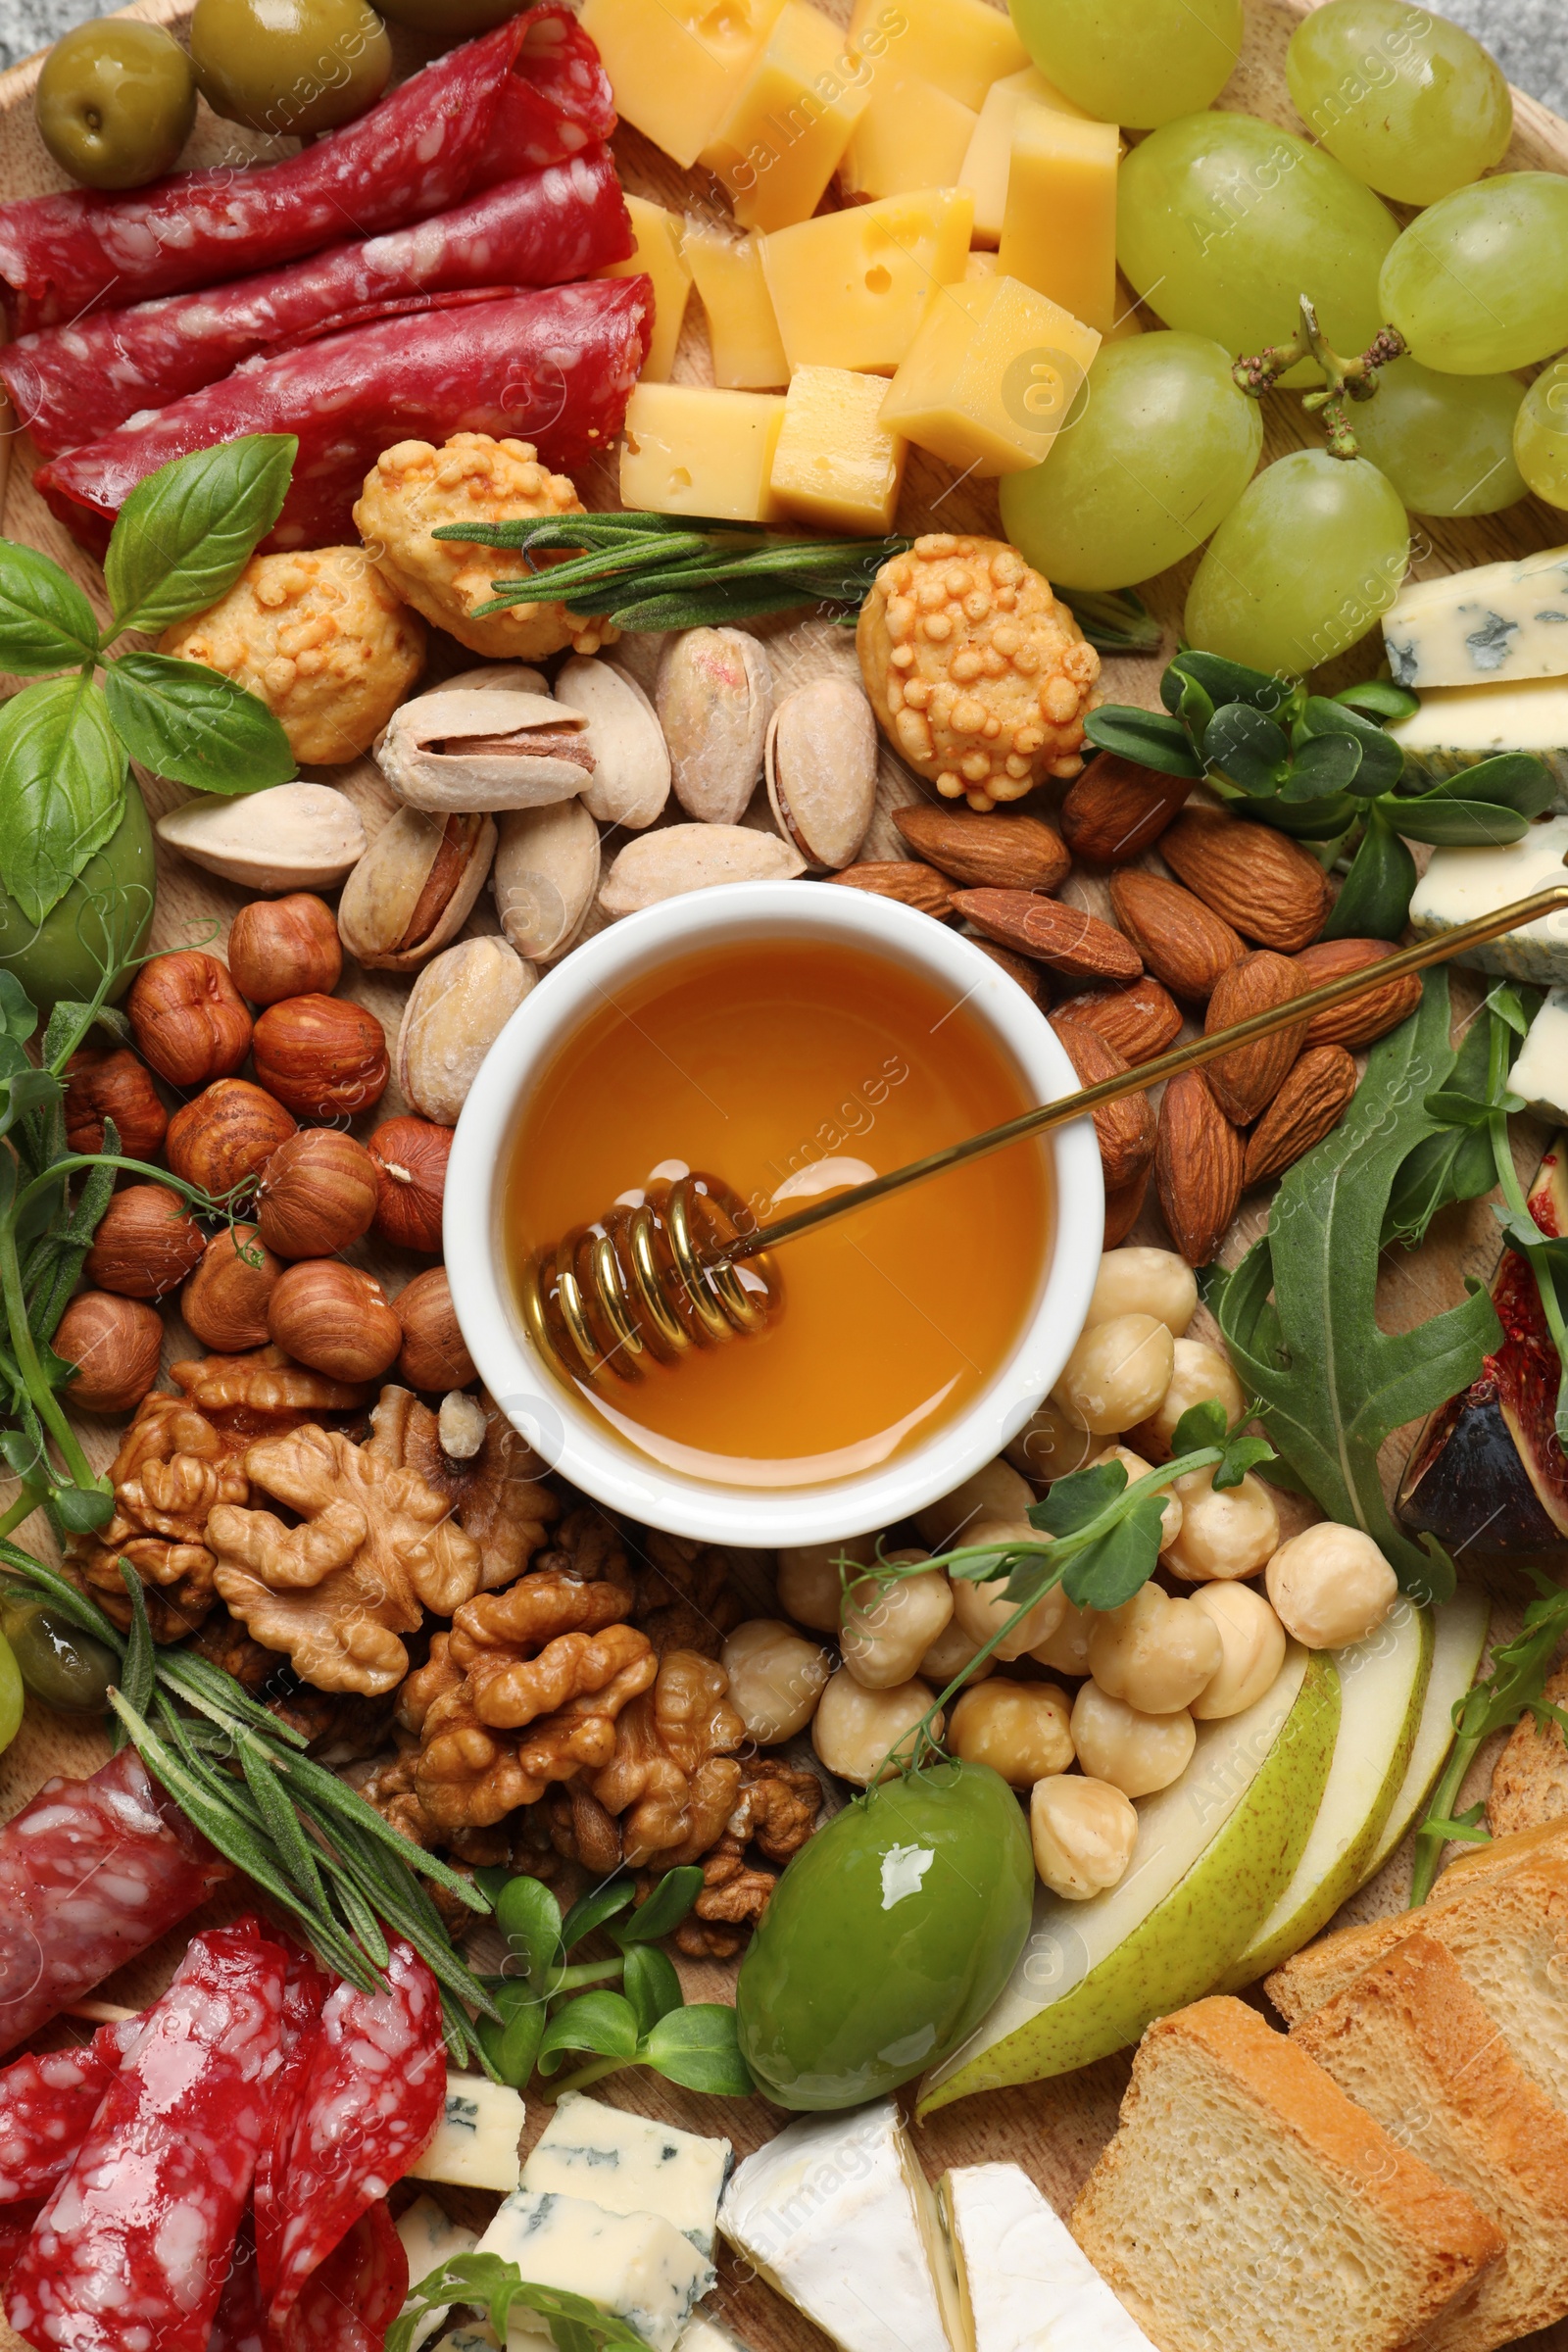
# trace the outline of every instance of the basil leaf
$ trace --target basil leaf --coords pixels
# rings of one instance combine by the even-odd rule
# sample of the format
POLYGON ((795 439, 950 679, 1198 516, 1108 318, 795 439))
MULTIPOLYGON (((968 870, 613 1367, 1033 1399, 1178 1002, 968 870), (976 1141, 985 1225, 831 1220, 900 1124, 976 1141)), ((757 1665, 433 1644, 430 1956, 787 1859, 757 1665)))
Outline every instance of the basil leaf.
POLYGON ((1084 1547, 1067 1568, 1062 1581, 1070 1599, 1078 1606, 1108 1610, 1118 1607, 1144 1588, 1157 1565, 1163 1530, 1164 1499, 1156 1493, 1141 1496, 1105 1534, 1084 1547))
POLYGON ((18 675, 36 675, 92 662, 98 654, 99 636, 96 618, 85 596, 54 563, 27 545, 0 540, 0 667, 18 675))
POLYGON ((298 766, 280 723, 259 699, 205 665, 149 653, 132 653, 111 662, 106 672, 106 690, 116 726, 132 757, 152 770, 198 790, 230 795, 245 794, 294 779, 298 766))
MULTIPOLYGON (((1440 846, 1499 847, 1522 839, 1529 829, 1529 819, 1514 808, 1483 801, 1471 801, 1435 794, 1412 800, 1385 797, 1377 805, 1400 836, 1440 846)), ((1376 936, 1396 936, 1391 931, 1376 936)))
POLYGON ((556 1964, 561 1952, 562 1915, 556 1896, 540 1882, 526 1875, 510 1878, 495 1897, 494 1924, 506 1940, 509 1957, 507 1975, 520 1978, 531 1984, 539 1983, 556 1964))
POLYGON ((622 1983, 623 1994, 634 2015, 641 2037, 647 2037, 663 2017, 680 2008, 684 1998, 677 1973, 666 1955, 654 1944, 641 1943, 627 1947, 622 1983))
POLYGON ((1233 702, 1219 709, 1204 733, 1201 746, 1206 764, 1219 769, 1245 791, 1260 796, 1271 796, 1285 776, 1290 757, 1290 742, 1281 728, 1269 717, 1247 703, 1233 702))
POLYGON ((1124 1464, 1113 1461, 1095 1465, 1054 1481, 1046 1496, 1028 1508, 1025 1515, 1033 1526, 1059 1540, 1087 1526, 1123 1494, 1129 1482, 1124 1464))
POLYGON ((564 2053, 584 2049, 630 2064, 638 2053, 639 2033, 632 2006, 619 1994, 594 1990, 571 2000, 550 2022, 541 2040, 539 2055, 540 2072, 547 2075, 557 2071, 564 2053))
POLYGON ((653 1940, 668 1934, 687 1916, 704 1885, 704 1873, 699 1865, 677 1867, 661 1878, 647 1899, 622 1926, 612 1932, 613 1939, 623 1949, 634 1943, 653 1940))
POLYGON ((1397 939, 1405 925, 1418 875, 1409 850, 1378 812, 1380 804, 1374 804, 1368 815, 1366 832, 1323 931, 1325 939, 1369 938, 1397 939))
POLYGON ((751 2096, 756 2086, 739 2049, 734 2009, 721 2004, 693 2004, 665 2015, 645 2038, 640 2054, 666 2078, 687 2088, 714 2095, 751 2096))
POLYGON ((132 628, 154 632, 204 610, 227 592, 279 514, 289 486, 299 443, 293 435, 253 435, 172 462, 139 483, 122 505, 111 538, 104 565, 117 634, 132 628))
POLYGON ((126 753, 116 734, 102 688, 80 674, 42 682, 20 692, 0 711, 0 879, 30 922, 39 923, 66 894, 91 856, 111 838, 124 810, 126 753))
POLYGON ((1199 780, 1203 768, 1192 750, 1185 731, 1175 719, 1133 707, 1106 706, 1091 713, 1085 723, 1086 734, 1097 749, 1104 750, 1159 772, 1199 780))

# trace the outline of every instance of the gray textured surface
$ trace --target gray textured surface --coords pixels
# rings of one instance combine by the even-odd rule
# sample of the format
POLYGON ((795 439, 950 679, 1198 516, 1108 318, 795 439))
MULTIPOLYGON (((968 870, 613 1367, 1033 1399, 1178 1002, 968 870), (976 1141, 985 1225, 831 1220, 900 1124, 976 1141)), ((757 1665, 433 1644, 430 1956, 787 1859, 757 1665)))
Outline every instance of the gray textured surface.
MULTIPOLYGON (((1568 118, 1568 0, 1447 0, 1443 13, 1463 24, 1492 48, 1511 79, 1568 118)), ((0 0, 0 66, 16 63, 72 26, 111 12, 111 0, 0 0)))

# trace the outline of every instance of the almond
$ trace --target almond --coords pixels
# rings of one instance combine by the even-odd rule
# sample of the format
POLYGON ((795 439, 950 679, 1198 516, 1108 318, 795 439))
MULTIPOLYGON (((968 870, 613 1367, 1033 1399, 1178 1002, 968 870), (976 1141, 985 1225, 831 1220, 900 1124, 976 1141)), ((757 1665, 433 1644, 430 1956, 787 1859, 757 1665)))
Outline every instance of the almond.
MULTIPOLYGON (((1100 1147, 1106 1192, 1118 1191, 1148 1174, 1155 1149, 1155 1120, 1146 1094, 1138 1093, 1100 1107, 1092 1114, 1100 1147)), ((1057 1015, 1051 1024, 1071 1060, 1081 1085, 1088 1087, 1126 1072, 1130 1064, 1096 1032, 1057 1015)))
MULTIPOLYGON (((1275 1098, 1303 1047, 1307 1024, 1302 1022, 1224 1055, 1206 1066, 1205 1072, 1212 1094, 1227 1117, 1242 1126, 1250 1125, 1275 1098)), ((1222 974, 1209 1001, 1204 1025, 1209 1036, 1285 1003, 1302 991, 1293 962, 1269 951, 1257 951, 1222 974)))
MULTIPOLYGON (((1423 995, 1420 975, 1411 973, 1359 997, 1318 1012, 1309 1023, 1305 1042, 1309 1048, 1336 1043, 1357 1049, 1381 1038, 1416 1010, 1423 995)), ((1376 963, 1396 952, 1392 943, 1367 938, 1318 942, 1294 958, 1303 993, 1376 963)))
POLYGON ((999 944, 1034 957, 1073 980, 1133 980, 1143 971, 1140 957, 1127 939, 1109 925, 1079 908, 1021 890, 984 889, 956 893, 953 903, 956 911, 999 944))
POLYGON ((1222 972, 1241 960, 1247 952, 1241 937, 1196 896, 1173 883, 1140 870, 1114 873, 1109 886, 1113 910, 1123 931, 1136 946, 1150 971, 1177 996, 1206 1002, 1222 972))
POLYGON ((1107 1189, 1104 1207, 1104 1230, 1102 1247, 1107 1250, 1117 1248, 1124 1242, 1141 1215, 1148 1196, 1152 1171, 1147 1167, 1140 1176, 1129 1184, 1113 1191, 1107 1189))
POLYGON ((1160 840, 1160 853, 1167 865, 1208 906, 1250 941, 1284 953, 1298 953, 1317 938, 1327 917, 1331 896, 1327 877, 1313 857, 1282 833, 1209 809, 1188 809, 1160 840))
POLYGON ((911 860, 898 859, 856 863, 826 877, 831 885, 852 887, 891 899, 943 920, 953 911, 955 894, 949 881, 931 866, 911 860))
POLYGON ((1071 787, 1062 804, 1058 820, 1071 855, 1099 865, 1126 864, 1158 840, 1183 808, 1193 787, 1189 780, 1166 776, 1110 754, 1101 753, 1071 787))
POLYGON ((915 855, 956 880, 973 887, 1016 888, 1050 893, 1055 890, 1071 870, 1071 858, 1057 831, 1038 817, 973 814, 936 808, 916 803, 892 811, 895 824, 915 855))
POLYGON ((1154 1179, 1163 1215, 1180 1253, 1195 1267, 1212 1262, 1239 1204, 1244 1182, 1244 1153, 1241 1136, 1221 1110, 1201 1071, 1189 1071, 1168 1083, 1159 1108, 1154 1179))
POLYGON ((1252 1132, 1246 1150, 1244 1183, 1249 1189, 1283 1173, 1333 1129, 1356 1091, 1357 1076, 1353 1057, 1342 1044, 1309 1048, 1300 1056, 1269 1109, 1252 1132))
POLYGON ((1154 1057, 1178 1038, 1184 1016, 1162 983, 1147 975, 1130 985, 1098 990, 1066 1000, 1059 1007, 1061 1016, 1100 1033, 1132 1066, 1154 1057))
POLYGON ((1038 1005, 1044 1008, 1050 1002, 1049 985, 1040 967, 1028 959, 984 939, 973 938, 971 944, 1008 974, 1038 1005))

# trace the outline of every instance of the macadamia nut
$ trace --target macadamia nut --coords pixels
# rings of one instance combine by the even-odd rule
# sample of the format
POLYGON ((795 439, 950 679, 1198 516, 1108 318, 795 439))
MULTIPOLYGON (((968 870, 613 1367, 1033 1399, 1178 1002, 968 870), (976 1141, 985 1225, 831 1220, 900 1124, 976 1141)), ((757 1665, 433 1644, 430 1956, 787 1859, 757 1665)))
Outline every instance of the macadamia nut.
POLYGON ((1244 1579, 1259 1574, 1279 1543, 1279 1523, 1275 1505, 1266 1488, 1249 1472, 1237 1488, 1217 1491, 1212 1486, 1212 1469, 1189 1473, 1175 1483, 1184 1511, 1181 1533, 1162 1554, 1163 1565, 1186 1582, 1244 1579))
POLYGON ((838 1635, 843 1601, 843 1581, 837 1563, 841 1555, 864 1568, 875 1560, 877 1538, 873 1533, 850 1539, 808 1546, 785 1547, 780 1550, 777 1589, 779 1604, 789 1617, 816 1631, 838 1635))
MULTIPOLYGON (((980 1645, 990 1641, 1014 1613, 1019 1603, 1004 1596, 1005 1577, 987 1584, 960 1577, 953 1582, 954 1619, 960 1629, 980 1645)), ((1044 1595, 991 1653, 1002 1663, 1021 1657, 1057 1629, 1067 1606, 1066 1595, 1057 1585, 1044 1595)), ((965 1532, 965 1545, 994 1546, 999 1554, 1013 1545, 1046 1544, 1051 1540, 1025 1521, 1009 1524, 983 1520, 965 1532)))
MULTIPOLYGON (((828 1680, 812 1722, 812 1742, 819 1759, 829 1770, 860 1788, 896 1775, 910 1756, 910 1735, 932 1704, 934 1693, 924 1683, 915 1679, 886 1690, 869 1690, 842 1669, 828 1680)), ((941 1737, 944 1721, 940 1713, 932 1723, 933 1737, 941 1737)))
POLYGON ((1364 1639, 1384 1623, 1397 1600, 1398 1589, 1394 1570, 1371 1538, 1359 1530, 1326 1521, 1303 1532, 1277 1548, 1266 1565, 1267 1594, 1287 1631, 1309 1649, 1339 1648, 1364 1639))
POLYGON ((1099 1612, 1079 1606, 1068 1599, 1057 1629, 1029 1652, 1033 1661, 1051 1670, 1077 1678, 1088 1677, 1090 1670, 1088 1659, 1089 1646, 1095 1626, 1099 1623, 1099 1612))
POLYGON ((1201 1586, 1188 1605, 1206 1614, 1218 1630, 1223 1651, 1220 1665, 1190 1709, 1199 1722, 1230 1718, 1241 1713, 1266 1694, 1285 1665, 1286 1632, 1273 1608, 1254 1589, 1245 1584, 1217 1582, 1201 1586))
POLYGON ((754 1619, 735 1628, 724 1642, 720 1660, 729 1679, 729 1701, 741 1715, 748 1737, 763 1747, 794 1738, 810 1721, 832 1669, 828 1654, 778 1619, 754 1619))
POLYGON ((1076 1693, 1069 1728, 1079 1761, 1089 1776, 1108 1782, 1132 1799, 1169 1787, 1187 1767, 1196 1746, 1196 1725, 1187 1711, 1147 1714, 1112 1696, 1091 1680, 1076 1693))
POLYGON ((1004 1459, 1000 1457, 985 1466, 947 1496, 938 1499, 915 1514, 915 1524, 922 1540, 935 1554, 971 1540, 968 1529, 981 1521, 1020 1522, 1035 1499, 1033 1492, 1024 1478, 1004 1459))
POLYGON ((1224 1648, 1217 1627, 1191 1600, 1174 1598, 1151 1583, 1121 1606, 1102 1616, 1090 1637, 1090 1671, 1101 1690, 1148 1715, 1165 1715, 1189 1706, 1219 1670, 1224 1648))
POLYGON ((964 1691, 953 1707, 949 1745, 963 1761, 987 1765, 1015 1788, 1028 1788, 1045 1776, 1063 1773, 1074 1759, 1066 1693, 1052 1685, 1023 1684, 1000 1678, 964 1691))
POLYGON ((1180 1338, 1174 1341, 1172 1370, 1163 1396, 1137 1428, 1125 1424, 1139 1451, 1156 1463, 1171 1459, 1175 1430, 1185 1412, 1193 1405, 1214 1397, 1224 1406, 1228 1428, 1234 1427, 1244 1412, 1247 1399, 1224 1352, 1208 1344, 1180 1338))
POLYGON ((1054 1399, 1096 1435, 1116 1435, 1154 1412, 1171 1383, 1175 1344, 1167 1327, 1152 1315, 1139 1312, 1112 1317, 1088 1329, 1077 1344, 1054 1392, 1054 1399))
POLYGON ((1030 1800, 1030 1828, 1036 1867, 1043 1884, 1053 1892, 1067 1900, 1082 1901, 1115 1886, 1126 1874, 1136 1842, 1140 1820, 1135 1807, 1121 1789, 1101 1779, 1076 1776, 1049 1776, 1035 1785, 1030 1800))
POLYGON ((953 1589, 944 1573, 934 1570, 883 1585, 868 1579, 852 1587, 839 1642, 845 1667, 865 1689, 888 1690, 913 1677, 927 1651, 949 1624, 954 1614, 953 1589))
POLYGON ((1146 1313, 1164 1323, 1174 1339, 1182 1337, 1198 1307, 1197 1278, 1184 1259, 1173 1252, 1147 1247, 1124 1247, 1103 1253, 1085 1328, 1131 1313, 1146 1313))
MULTIPOLYGON (((1117 1446, 1105 1449, 1095 1456, 1095 1466, 1112 1460, 1119 1461, 1125 1470, 1129 1487, 1152 1473, 1155 1466, 1124 1446, 1117 1446)), ((1183 1507, 1180 1497, 1173 1489, 1167 1489, 1163 1500, 1161 1518, 1161 1550, 1168 1546, 1180 1533, 1183 1519, 1183 1507)))
MULTIPOLYGON (((920 1661, 919 1677, 940 1692, 962 1672, 971 1666, 982 1644, 954 1620, 947 1627, 920 1661)), ((974 1669, 970 1679, 970 1687, 998 1671, 994 1653, 974 1669)))
POLYGON ((1085 1467, 1096 1449, 1094 1439, 1056 1404, 1047 1399, 1008 1446, 1004 1454, 1008 1463, 1022 1475, 1037 1482, 1050 1482, 1085 1467))

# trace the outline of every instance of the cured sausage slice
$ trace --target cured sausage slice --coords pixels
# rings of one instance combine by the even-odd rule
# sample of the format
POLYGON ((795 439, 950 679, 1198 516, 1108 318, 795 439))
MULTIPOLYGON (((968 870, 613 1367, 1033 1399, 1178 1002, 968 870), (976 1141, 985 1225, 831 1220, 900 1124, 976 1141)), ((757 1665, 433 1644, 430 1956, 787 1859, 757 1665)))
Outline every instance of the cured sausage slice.
POLYGON ((409 2288, 408 2261, 386 2202, 379 2198, 362 2213, 338 2244, 310 2277, 284 2328, 282 2340, 288 2352, 381 2352, 386 2330, 403 2307, 409 2288))
POLYGON ((89 2042, 78 2048, 24 2057, 0 2073, 0 2207, 45 2197, 71 2166, 106 2093, 142 2030, 144 2020, 139 2016, 101 2027, 89 2042))
POLYGON ((295 1945, 290 1951, 282 2007, 279 2070, 275 2078, 272 2106, 259 2147, 253 2193, 255 2222, 252 2266, 258 2280, 259 2308, 264 2308, 277 2284, 281 2237, 280 2200, 286 2176, 289 2150, 322 2011, 333 1989, 333 1982, 305 1951, 295 1945))
POLYGON ((640 274, 524 293, 358 328, 270 360, 249 363, 224 380, 50 463, 34 479, 52 511, 92 553, 103 553, 116 514, 138 482, 174 459, 250 434, 297 434, 300 447, 288 497, 267 548, 283 550, 354 543, 352 510, 369 468, 386 449, 410 439, 441 443, 461 429, 533 443, 542 465, 569 474, 608 449, 620 429, 631 391, 647 357, 654 313, 652 282, 640 274))
POLYGON ((128 1747, 86 1781, 53 1779, 0 1833, 0 2053, 14 2047, 197 1908, 212 1889, 233 1873, 151 1781, 134 1749, 128 1747))
POLYGON ((27 335, 0 352, 0 370, 20 418, 46 457, 101 438, 141 411, 159 409, 225 376, 248 359, 405 308, 424 308, 435 294, 477 287, 507 290, 570 282, 631 256, 635 241, 612 161, 597 144, 573 159, 494 187, 428 220, 382 236, 340 244, 303 261, 202 292, 174 295, 27 335))
POLYGON ((471 187, 478 188, 581 152, 588 143, 608 141, 617 124, 613 94, 594 40, 581 28, 570 7, 557 3, 534 8, 523 21, 522 44, 515 68, 506 82, 471 187))

